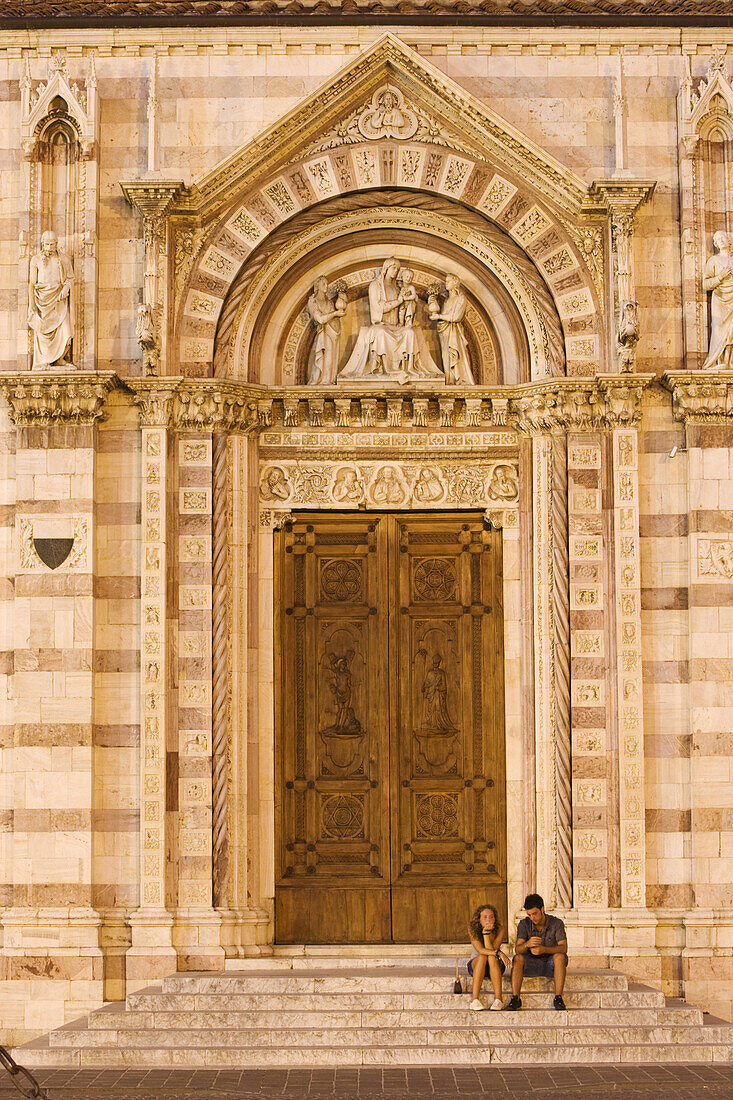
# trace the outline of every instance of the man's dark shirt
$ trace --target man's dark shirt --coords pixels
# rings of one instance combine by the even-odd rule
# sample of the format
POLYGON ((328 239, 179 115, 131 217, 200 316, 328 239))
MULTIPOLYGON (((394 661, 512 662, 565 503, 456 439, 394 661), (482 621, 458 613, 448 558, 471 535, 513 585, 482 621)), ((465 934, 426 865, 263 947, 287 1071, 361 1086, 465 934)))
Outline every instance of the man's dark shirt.
POLYGON ((517 930, 517 940, 527 941, 534 936, 540 936, 542 947, 556 947, 560 942, 568 940, 563 920, 552 915, 546 914, 546 920, 543 928, 537 928, 528 917, 523 918, 519 923, 517 930))

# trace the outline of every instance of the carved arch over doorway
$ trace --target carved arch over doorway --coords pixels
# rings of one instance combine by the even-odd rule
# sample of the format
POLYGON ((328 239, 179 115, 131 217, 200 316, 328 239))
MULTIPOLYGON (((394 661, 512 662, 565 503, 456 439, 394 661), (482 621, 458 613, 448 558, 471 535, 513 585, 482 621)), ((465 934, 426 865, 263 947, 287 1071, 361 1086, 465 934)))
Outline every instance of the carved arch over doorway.
POLYGON ((458 275, 475 302, 487 328, 497 328, 498 376, 481 378, 484 384, 525 382, 535 377, 566 374, 565 341, 561 322, 544 279, 524 251, 498 227, 455 203, 405 191, 393 190, 336 199, 292 220, 272 234, 238 275, 223 306, 215 340, 213 374, 222 377, 246 377, 251 381, 287 384, 298 383, 297 372, 284 365, 285 378, 264 377, 257 363, 271 358, 276 334, 282 339, 277 358, 287 359, 302 334, 294 330, 303 327, 302 312, 314 278, 321 273, 335 278, 341 263, 349 263, 349 255, 360 255, 362 264, 377 266, 392 244, 408 247, 413 258, 422 250, 429 259, 458 275))
POLYGON ((297 108, 190 188, 183 188, 165 213, 174 235, 173 351, 177 370, 185 374, 210 374, 223 307, 243 266, 257 261, 259 249, 282 224, 327 200, 377 188, 406 188, 454 202, 494 223, 525 252, 540 273, 562 323, 568 374, 593 374, 604 364, 603 315, 603 276, 607 238, 604 205, 581 180, 394 37, 387 34, 297 108), (399 95, 404 125, 360 125, 386 89, 399 95))

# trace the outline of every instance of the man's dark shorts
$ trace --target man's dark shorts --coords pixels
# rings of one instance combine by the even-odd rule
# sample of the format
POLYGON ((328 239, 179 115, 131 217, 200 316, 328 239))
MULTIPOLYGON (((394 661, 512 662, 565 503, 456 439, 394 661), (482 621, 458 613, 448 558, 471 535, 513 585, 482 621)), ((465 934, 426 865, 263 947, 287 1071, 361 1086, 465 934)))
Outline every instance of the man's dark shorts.
MULTIPOLYGON (((555 955, 544 955, 536 956, 527 952, 524 956, 524 966, 523 975, 526 977, 542 976, 550 978, 554 977, 554 965, 555 955)), ((568 961, 568 955, 564 955, 566 966, 568 961)))

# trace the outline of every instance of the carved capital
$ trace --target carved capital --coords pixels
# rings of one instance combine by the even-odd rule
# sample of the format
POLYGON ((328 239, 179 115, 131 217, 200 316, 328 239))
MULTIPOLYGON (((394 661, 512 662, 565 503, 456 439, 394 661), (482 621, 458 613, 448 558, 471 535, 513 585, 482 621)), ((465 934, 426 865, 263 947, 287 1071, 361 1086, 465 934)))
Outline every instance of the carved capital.
POLYGON ((554 379, 536 383, 516 389, 510 401, 510 422, 521 434, 534 435, 558 432, 583 432, 636 424, 641 413, 641 395, 652 379, 653 375, 603 375, 589 380, 554 379))
POLYGON ((247 387, 214 379, 184 379, 180 377, 136 379, 129 381, 140 410, 140 426, 167 426, 172 428, 208 432, 250 432, 259 426, 257 395, 247 387))
POLYGON ((258 404, 256 398, 240 387, 214 379, 188 380, 181 384, 175 395, 174 406, 174 427, 210 432, 250 432, 259 426, 258 404))
POLYGON ((605 425, 611 429, 636 425, 641 417, 643 391, 650 385, 654 378, 653 374, 635 374, 630 376, 621 377, 617 375, 598 376, 597 382, 605 403, 605 425))
POLYGON ((105 418, 104 404, 108 393, 121 384, 115 372, 71 372, 25 372, 0 376, 0 386, 9 402, 11 419, 17 427, 26 426, 48 426, 58 424, 92 424, 105 418))
POLYGON ((733 420, 733 371, 709 371, 703 372, 674 371, 663 374, 662 383, 671 393, 673 401, 673 414, 676 420, 689 424, 731 424, 733 420))
POLYGON ((179 376, 166 379, 134 379, 129 382, 134 395, 134 399, 139 408, 140 427, 166 427, 170 425, 175 391, 182 380, 179 376))
POLYGON ((147 179, 143 178, 133 181, 120 182, 120 185, 127 200, 138 211, 145 221, 156 222, 160 219, 164 218, 170 207, 182 192, 184 187, 183 180, 168 180, 153 178, 147 179))

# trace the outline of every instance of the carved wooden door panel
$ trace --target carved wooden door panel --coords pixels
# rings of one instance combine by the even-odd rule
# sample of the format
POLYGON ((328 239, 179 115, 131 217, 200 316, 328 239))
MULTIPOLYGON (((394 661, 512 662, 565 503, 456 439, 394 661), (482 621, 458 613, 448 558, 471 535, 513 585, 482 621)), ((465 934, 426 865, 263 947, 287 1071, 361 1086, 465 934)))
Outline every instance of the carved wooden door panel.
POLYGON ((390 684, 392 884, 392 936, 396 942, 448 942, 465 940, 468 913, 484 901, 495 905, 506 916, 505 790, 504 771, 502 600, 499 532, 485 530, 482 520, 458 515, 401 516, 396 522, 397 553, 392 578, 393 649, 398 654, 390 684))
POLYGON ((281 804, 276 875, 276 935, 278 942, 383 942, 391 939, 389 829, 389 749, 387 601, 388 527, 376 517, 323 514, 299 518, 280 535, 281 642, 280 647, 280 760, 276 760, 281 804))
POLYGON ((500 535, 485 530, 481 519, 458 514, 382 515, 303 514, 278 536, 279 637, 276 703, 279 734, 276 761, 276 938, 278 942, 446 942, 465 939, 468 911, 487 900, 506 914, 506 882, 500 535))

